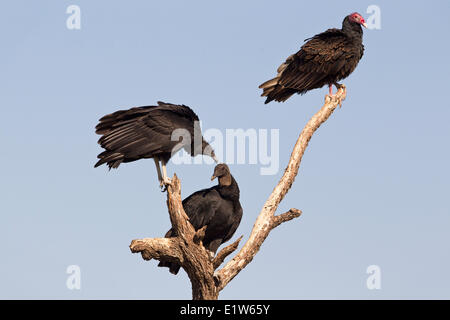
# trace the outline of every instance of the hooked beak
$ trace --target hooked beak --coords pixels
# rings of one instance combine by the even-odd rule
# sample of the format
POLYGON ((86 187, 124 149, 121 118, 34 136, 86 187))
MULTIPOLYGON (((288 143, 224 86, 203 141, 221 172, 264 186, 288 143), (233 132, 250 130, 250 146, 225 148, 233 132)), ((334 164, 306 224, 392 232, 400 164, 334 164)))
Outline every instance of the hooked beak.
POLYGON ((368 28, 367 24, 366 24, 364 21, 361 25, 366 28, 368 28))
POLYGON ((213 181, 216 177, 214 174, 211 178, 211 181, 213 181))

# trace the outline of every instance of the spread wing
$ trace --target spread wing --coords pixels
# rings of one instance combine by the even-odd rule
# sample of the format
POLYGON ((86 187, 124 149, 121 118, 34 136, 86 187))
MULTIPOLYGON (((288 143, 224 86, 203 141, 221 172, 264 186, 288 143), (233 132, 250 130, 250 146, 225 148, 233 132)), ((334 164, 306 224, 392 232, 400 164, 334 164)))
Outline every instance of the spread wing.
POLYGON ((110 167, 115 168, 119 166, 121 162, 137 160, 143 157, 151 157, 156 154, 174 152, 173 148, 178 145, 178 141, 172 141, 172 133, 177 129, 184 129, 192 135, 194 128, 194 121, 198 121, 198 117, 189 107, 181 105, 175 105, 159 102, 157 106, 151 106, 132 108, 128 110, 121 110, 105 116, 100 119, 99 123, 96 127, 96 133, 103 135, 98 142, 105 150, 98 156, 99 160, 95 167, 107 162, 110 167))
POLYGON ((218 208, 223 200, 218 192, 213 188, 198 191, 194 193, 187 198, 183 200, 183 207, 185 211, 188 216, 191 223, 196 230, 204 226, 209 224, 214 217, 218 208))

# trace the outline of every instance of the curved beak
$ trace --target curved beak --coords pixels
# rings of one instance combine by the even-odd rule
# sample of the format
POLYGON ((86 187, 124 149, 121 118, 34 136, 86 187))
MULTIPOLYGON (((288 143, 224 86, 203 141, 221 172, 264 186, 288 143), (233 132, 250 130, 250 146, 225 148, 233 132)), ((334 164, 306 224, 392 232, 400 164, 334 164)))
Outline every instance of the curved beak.
POLYGON ((214 174, 211 178, 211 181, 213 181, 216 177, 214 174))
POLYGON ((361 25, 366 28, 368 28, 367 24, 366 24, 364 21, 361 25))

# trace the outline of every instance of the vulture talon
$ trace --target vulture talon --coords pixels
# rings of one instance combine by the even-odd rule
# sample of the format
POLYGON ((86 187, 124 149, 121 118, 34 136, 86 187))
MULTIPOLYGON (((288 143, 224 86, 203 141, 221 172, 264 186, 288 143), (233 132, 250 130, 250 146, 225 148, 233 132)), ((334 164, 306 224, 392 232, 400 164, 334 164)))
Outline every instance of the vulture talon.
POLYGON ((160 186, 161 192, 165 192, 167 191, 167 187, 172 184, 172 183, 171 179, 166 177, 161 180, 160 181, 160 186))
POLYGON ((167 190, 167 186, 162 182, 164 181, 160 181, 160 186, 161 192, 166 192, 167 190))

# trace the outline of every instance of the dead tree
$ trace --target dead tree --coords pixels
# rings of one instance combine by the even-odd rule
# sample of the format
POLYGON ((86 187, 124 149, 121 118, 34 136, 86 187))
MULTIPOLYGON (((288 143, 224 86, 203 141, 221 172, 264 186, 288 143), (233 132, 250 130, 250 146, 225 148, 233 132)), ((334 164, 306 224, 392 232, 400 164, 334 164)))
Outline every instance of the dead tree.
POLYGON ((196 231, 190 223, 182 205, 180 181, 175 174, 167 190, 167 204, 172 227, 178 236, 170 238, 148 238, 131 241, 130 248, 133 253, 140 252, 144 260, 162 259, 179 263, 187 273, 192 285, 192 295, 194 300, 213 300, 218 299, 219 293, 237 274, 251 262, 272 229, 283 223, 301 215, 301 210, 293 209, 279 215, 275 215, 278 206, 292 185, 297 174, 304 153, 309 141, 314 133, 330 116, 337 107, 341 105, 346 96, 346 89, 343 85, 334 96, 325 96, 325 104, 308 122, 302 131, 294 147, 288 164, 282 177, 265 203, 254 225, 248 240, 240 250, 225 266, 218 270, 224 259, 237 249, 242 236, 233 243, 225 247, 212 259, 202 244, 205 227, 196 231))

